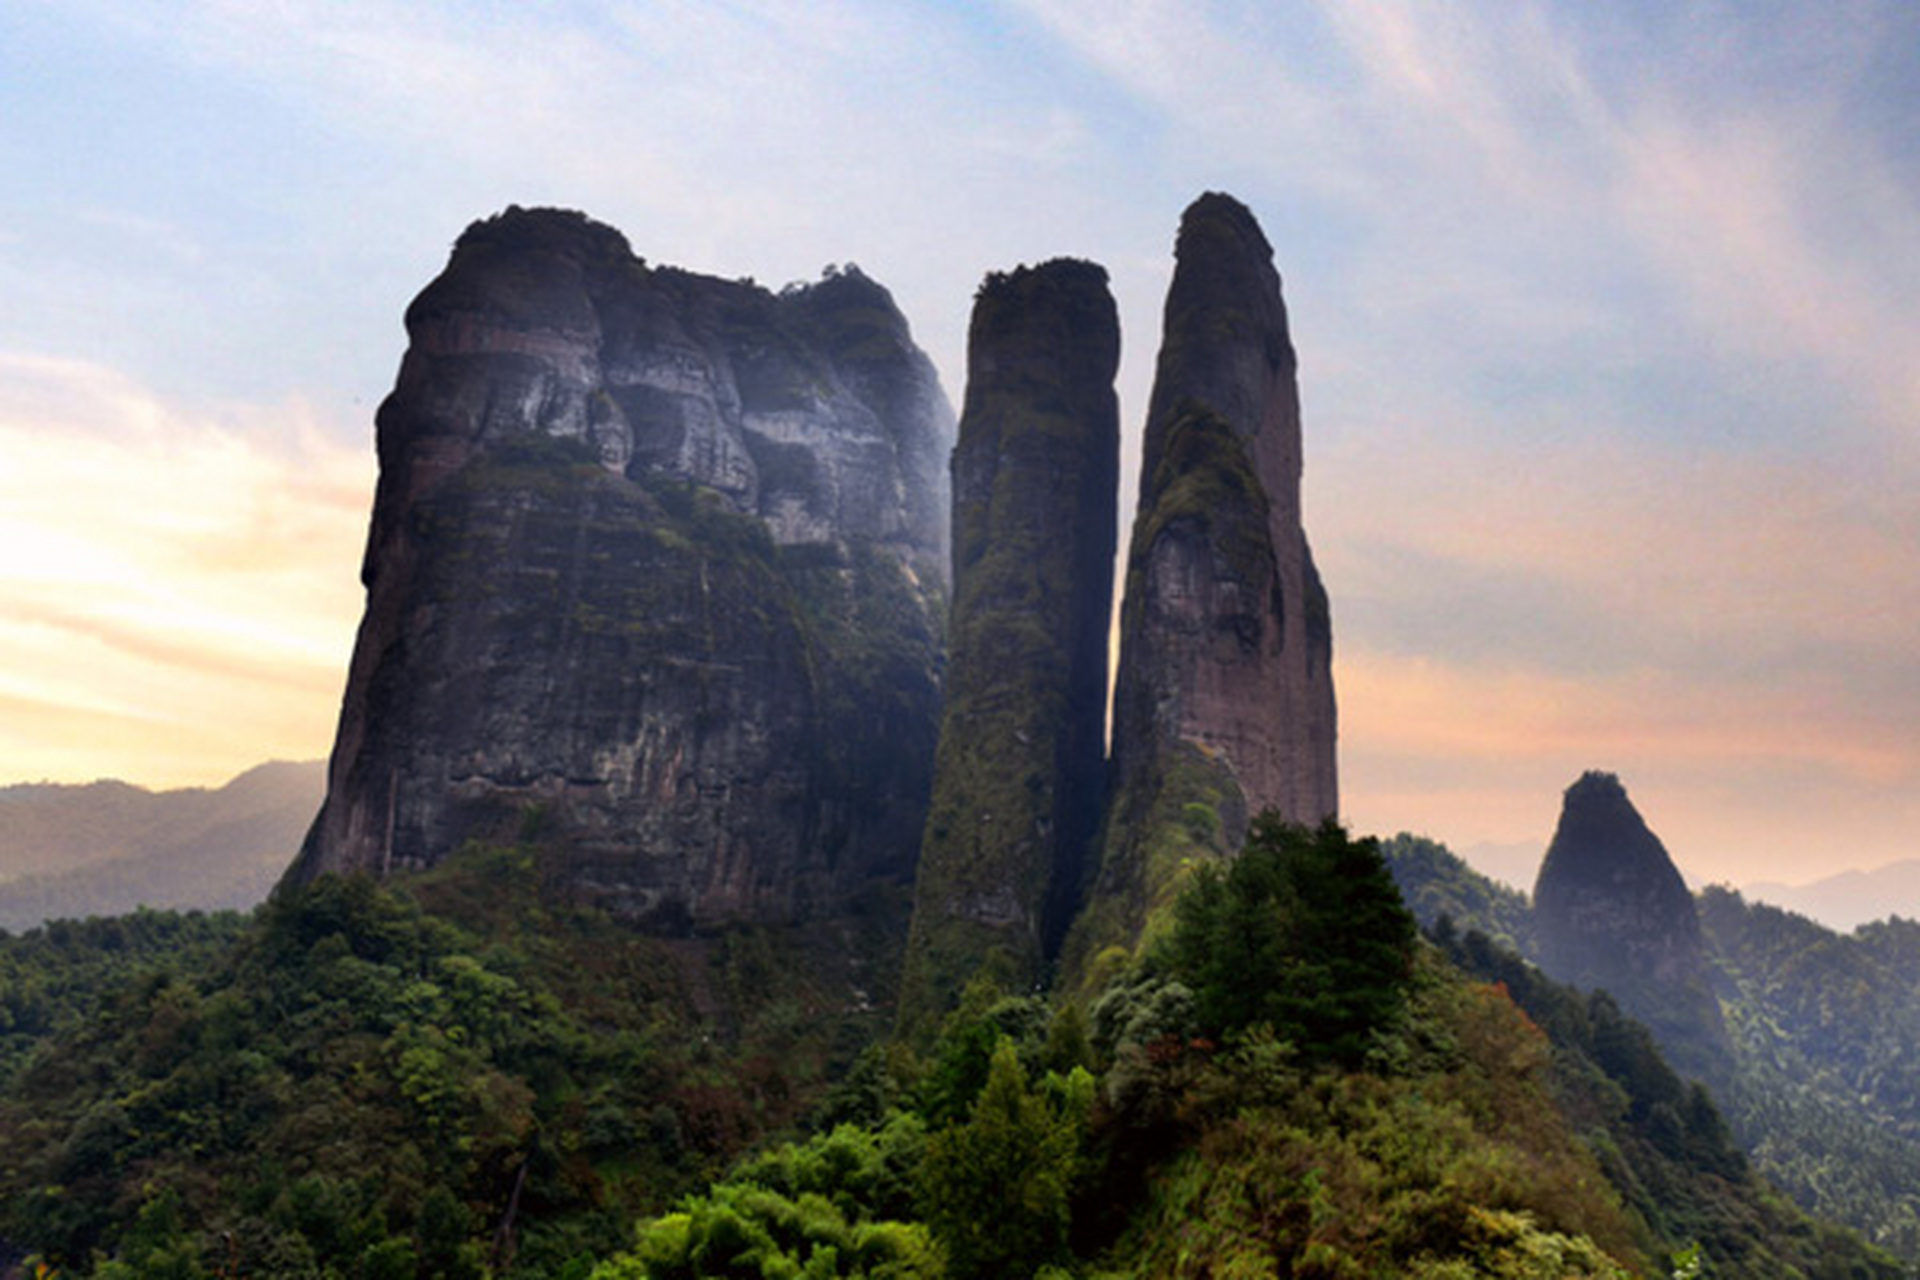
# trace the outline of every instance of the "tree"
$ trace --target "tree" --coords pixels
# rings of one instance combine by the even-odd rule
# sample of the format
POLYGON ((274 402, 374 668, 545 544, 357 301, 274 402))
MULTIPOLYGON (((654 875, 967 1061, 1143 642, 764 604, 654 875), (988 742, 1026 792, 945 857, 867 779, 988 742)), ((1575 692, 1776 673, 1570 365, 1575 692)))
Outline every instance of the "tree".
POLYGON ((1355 840, 1333 819, 1313 830, 1284 822, 1270 811, 1259 816, 1239 857, 1223 869, 1203 865, 1178 903, 1167 955, 1175 976, 1194 990, 1199 1025, 1208 1033, 1221 1036, 1265 1022, 1309 1057, 1352 1063, 1364 1056, 1375 1031, 1391 1026, 1404 1011, 1417 930, 1372 839, 1355 840))
POLYGON ((987 1081, 966 1120, 930 1138, 922 1170, 923 1216, 947 1251, 950 1274, 957 1278, 1031 1276, 1040 1266, 1060 1260, 1066 1248, 1072 1186, 1079 1168, 1081 1140, 1093 1082, 1084 1069, 1076 1069, 1055 1100, 1032 1090, 1012 1040, 1002 1038, 994 1049, 987 1081))

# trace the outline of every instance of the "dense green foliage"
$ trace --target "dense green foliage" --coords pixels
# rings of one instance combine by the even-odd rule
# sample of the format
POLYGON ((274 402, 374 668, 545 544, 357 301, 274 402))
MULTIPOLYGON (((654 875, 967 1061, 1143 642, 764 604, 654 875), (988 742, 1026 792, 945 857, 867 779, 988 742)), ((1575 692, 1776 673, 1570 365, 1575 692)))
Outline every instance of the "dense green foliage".
POLYGON ((893 1082, 895 1105, 881 1124, 863 1131, 846 1125, 739 1165, 723 1184, 640 1226, 635 1248, 597 1273, 604 1280, 658 1280, 692 1276, 1141 1277, 1228 1275, 1618 1276, 1643 1262, 1639 1234, 1590 1153, 1573 1140, 1548 1091, 1547 1044, 1497 989, 1466 985, 1429 961, 1410 979, 1410 1008, 1376 1071, 1309 1066, 1294 1048, 1258 1027, 1225 1049, 1138 1016, 1102 1044, 1097 1071, 1059 1066, 1077 1053, 1072 1014, 1048 1018, 1039 999, 997 997, 977 984, 947 1022, 937 1053, 893 1082), (923 1229, 934 1250, 859 1262, 850 1242, 876 1238, 917 1242, 923 1229), (976 1077, 980 1041, 993 1046, 976 1096, 947 1121, 928 1120, 976 1077))
POLYGON ((1380 842, 1381 852, 1405 902, 1423 927, 1432 927, 1442 916, 1482 932, 1498 944, 1525 955, 1532 954, 1533 926, 1528 896, 1478 873, 1438 841, 1404 832, 1380 842))
POLYGON ((435 872, 387 885, 329 878, 274 900, 252 921, 148 914, 0 941, 9 973, 45 978, 65 968, 64 1025, 48 1024, 0 1101, 0 1232, 74 1276, 598 1276, 602 1280, 1274 1275, 1551 1278, 1665 1274, 1665 1259, 1698 1243, 1704 1276, 1896 1276, 1899 1268, 1846 1233, 1813 1222, 1754 1179, 1705 1092, 1680 1080, 1612 1001, 1559 988, 1488 939, 1441 927, 1438 950, 1416 943, 1372 841, 1260 819, 1241 859, 1198 868, 1153 945, 1119 969, 1089 1009, 974 981, 925 1053, 880 1042, 886 1009, 847 1013, 848 973, 822 969, 836 949, 897 956, 898 904, 874 904, 871 938, 801 938, 760 931, 661 941, 553 898, 536 820, 523 847, 469 850, 435 872), (141 967, 177 936, 185 956, 172 971, 141 967), (749 1153, 767 1137, 812 1122, 815 1134, 749 1153))
POLYGON ((56 920, 13 937, 0 932, 0 1086, 7 1082, 37 1046, 54 1035, 73 1031, 92 1018, 115 992, 161 974, 194 973, 230 947, 246 928, 245 918, 237 913, 166 912, 143 909, 128 915, 83 920, 56 920))
POLYGON ((1735 1129, 1753 1149, 1760 1167, 1803 1202, 1862 1229, 1870 1238, 1908 1258, 1920 1258, 1920 923, 1894 918, 1841 935, 1796 914, 1745 900, 1727 888, 1708 888, 1698 898, 1702 923, 1731 998, 1724 1002, 1743 1068, 1728 1105, 1735 1129))
MULTIPOLYGON (((472 850, 399 891, 364 880, 324 879, 270 902, 237 945, 208 967, 154 975, 122 988, 87 1022, 44 1042, 0 1102, 0 1236, 30 1246, 75 1275, 114 1257, 138 1273, 211 1274, 454 1276, 579 1274, 622 1241, 630 1217, 699 1182, 769 1130, 795 1122, 835 1068, 878 1029, 878 1014, 849 1011, 843 982, 820 970, 833 947, 761 931, 666 943, 542 897, 536 849, 472 850)), ((867 941, 841 933, 836 942, 854 964, 869 953, 867 941)))
POLYGON ((1149 951, 1172 925, 1172 906, 1196 869, 1231 855, 1248 819, 1245 798, 1228 767, 1193 743, 1176 742, 1147 777, 1123 784, 1110 805, 1103 863, 1089 899, 1066 941, 1060 962, 1061 984, 1080 998, 1090 998, 1129 964, 1136 951, 1149 951))
POLYGON ((989 981, 972 983, 926 1057, 867 1058, 835 1109, 866 1113, 868 1129, 840 1128, 741 1165, 722 1185, 641 1226, 634 1251, 601 1269, 607 1280, 690 1276, 1379 1275, 1619 1276, 1643 1262, 1643 1234, 1553 1106, 1546 1041, 1496 988, 1469 986, 1416 954, 1411 926, 1371 845, 1331 825, 1311 832, 1262 818, 1239 864, 1195 876, 1162 943, 1119 975, 1095 1004, 1090 1029, 1071 1003, 1051 1013, 1041 997, 1004 995, 989 981), (1278 1033, 1254 993, 1274 977, 1260 966, 1187 966, 1229 924, 1248 933, 1249 954, 1271 958, 1332 1003, 1276 1006, 1293 1040, 1278 1033), (922 1228, 937 1252, 866 1269, 853 1243, 878 1231, 900 1241, 922 1228), (1344 929, 1340 946, 1377 963, 1302 969, 1301 938, 1325 940, 1336 919, 1344 929), (1343 1064, 1364 1042, 1367 1071, 1343 1064))
POLYGON ((1436 930, 1436 941, 1469 973, 1497 982, 1555 1044, 1556 1089, 1627 1202, 1663 1240, 1698 1242, 1708 1275, 1841 1277, 1905 1275, 1905 1268, 1849 1231, 1815 1220, 1753 1174, 1710 1095, 1699 1084, 1684 1082, 1665 1062, 1647 1029, 1623 1016, 1606 992, 1584 994, 1549 980, 1525 960, 1473 931, 1462 935, 1449 925, 1436 930))
POLYGON ((1169 1159, 1113 1255, 1141 1277, 1241 1275, 1618 1277, 1645 1267, 1640 1237, 1588 1151, 1573 1139, 1550 1097, 1547 1043, 1495 988, 1470 986, 1430 965, 1424 969, 1393 1068, 1360 1072, 1303 1066, 1285 1046, 1258 1035, 1194 1068, 1182 1102, 1199 1132, 1169 1159))
MULTIPOLYGON (((1726 1123, 1759 1172, 1808 1209, 1861 1231, 1868 1240, 1906 1259, 1920 1259, 1920 983, 1920 925, 1895 919, 1841 935, 1799 915, 1745 900, 1727 888, 1707 888, 1695 898, 1722 1011, 1734 1046, 1734 1068, 1717 1101, 1726 1123)), ((1486 880, 1438 845, 1403 835, 1382 847, 1415 914, 1456 949, 1473 940, 1472 968, 1506 981, 1531 1014, 1628 1087, 1637 1120, 1660 1117, 1645 1139, 1661 1138, 1631 1163, 1673 1154, 1689 1118, 1703 1113, 1638 1025, 1624 1022, 1612 1000, 1532 997, 1539 975, 1510 952, 1528 953, 1532 926, 1525 898, 1486 880), (1497 966, 1487 957, 1508 953, 1497 966)), ((1642 1207, 1656 1217, 1662 1204, 1679 1203, 1669 1218, 1712 1216, 1712 1206, 1690 1209, 1663 1193, 1648 1192, 1642 1207)), ((1684 1171, 1669 1181, 1688 1185, 1684 1171)))
POLYGON ((1270 813, 1257 817, 1241 855, 1227 864, 1200 866, 1175 908, 1176 924, 1164 951, 1169 972, 1194 992, 1196 1017, 1202 1032, 1218 1038, 1259 1024, 1317 1056, 1357 1065, 1379 1032, 1393 1029, 1403 1009, 1416 930, 1372 839, 1354 840, 1331 819, 1316 830, 1287 825, 1270 813))
POLYGON ((1610 1000, 1561 989, 1483 938, 1441 932, 1454 958, 1495 980, 1473 985, 1415 946, 1370 842, 1261 821, 1238 863, 1196 872, 1169 931, 1093 1003, 1090 1029, 1035 997, 1009 997, 976 982, 923 1062, 869 1063, 860 1090, 873 1130, 842 1129, 743 1166, 712 1193, 642 1227, 637 1248, 609 1275, 1218 1275, 1608 1277, 1655 1272, 1657 1257, 1698 1257, 1705 1276, 1893 1276, 1899 1269, 1846 1234, 1816 1225, 1752 1178, 1709 1097, 1671 1072, 1643 1028, 1621 1016, 1610 1000), (1339 922, 1340 940, 1320 943, 1379 963, 1320 967, 1308 983, 1332 1004, 1270 1003, 1276 973, 1300 982, 1299 939, 1339 922), (863 1271, 848 1250, 861 1231, 909 1232, 919 1225, 939 1252, 897 1272, 863 1271), (753 1269, 684 1270, 691 1241, 738 1240, 753 1269), (721 1230, 696 1226, 730 1216, 748 1220, 721 1230))

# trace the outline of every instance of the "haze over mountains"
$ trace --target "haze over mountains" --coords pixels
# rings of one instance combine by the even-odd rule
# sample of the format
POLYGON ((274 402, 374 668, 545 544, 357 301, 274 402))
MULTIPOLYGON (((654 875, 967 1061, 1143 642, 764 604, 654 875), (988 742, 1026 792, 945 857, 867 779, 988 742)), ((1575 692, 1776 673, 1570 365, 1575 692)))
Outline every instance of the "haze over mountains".
MULTIPOLYGON (((155 791, 118 779, 84 784, 16 783, 0 788, 0 928, 18 931, 52 918, 113 914, 143 905, 187 909, 245 908, 262 900, 305 834, 326 790, 324 761, 270 762, 249 770, 220 787, 155 791)), ((1736 884, 1746 899, 1782 907, 1843 933, 1891 915, 1920 920, 1920 859, 1840 872, 1804 882, 1753 881, 1736 884)), ((1530 892, 1544 852, 1544 844, 1468 845, 1457 852, 1474 869, 1509 888, 1530 892)))
MULTIPOLYGON (((1796 912, 1840 932, 1849 932, 1861 925, 1893 916, 1920 920, 1920 859, 1897 861, 1873 868, 1849 869, 1813 879, 1790 882, 1736 878, 1731 881, 1745 897, 1796 912)), ((1545 844, 1474 844, 1457 850, 1458 856, 1480 873, 1513 889, 1530 893, 1545 853, 1545 844)), ((1704 887, 1699 878, 1690 875, 1683 857, 1676 859, 1677 868, 1693 889, 1704 887)))
POLYGON ((20 931, 49 919, 121 914, 141 906, 186 909, 251 908, 263 900, 298 845, 324 793, 324 766, 317 762, 271 762, 249 770, 220 787, 153 791, 114 780, 81 785, 25 784, 0 788, 0 929, 20 931))

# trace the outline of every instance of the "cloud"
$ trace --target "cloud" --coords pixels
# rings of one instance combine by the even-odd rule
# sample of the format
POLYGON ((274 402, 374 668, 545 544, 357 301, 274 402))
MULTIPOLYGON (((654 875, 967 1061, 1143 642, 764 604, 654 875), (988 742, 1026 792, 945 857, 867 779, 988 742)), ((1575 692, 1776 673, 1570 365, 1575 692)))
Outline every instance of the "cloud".
POLYGON ((45 192, 0 262, 19 317, 0 344, 89 353, 93 364, 4 357, 0 394, 7 546, 39 545, 0 577, 0 671, 57 672, 1 685, 0 750, 55 705, 85 708, 85 738, 162 747, 205 710, 210 664, 262 698, 284 654, 291 684, 334 685, 344 661, 371 463, 358 446, 368 428, 345 402, 377 395, 400 345, 396 319, 464 222, 509 202, 575 204, 623 228, 646 257, 776 283, 852 256, 890 286, 958 396, 968 299, 982 271, 1065 252, 1105 261, 1123 314, 1128 457, 1136 444, 1177 210, 1203 187, 1231 189, 1255 208, 1277 249, 1302 362, 1309 528, 1334 599, 1347 793, 1364 819, 1460 823, 1438 835, 1543 839, 1572 771, 1646 766, 1634 788, 1677 786, 1660 808, 1703 833, 1716 802, 1730 831, 1787 798, 1904 823, 1890 792, 1913 781, 1920 485, 1920 214, 1911 124, 1913 23, 1898 4, 1747 14, 1736 6, 1434 6, 1399 0, 1281 6, 1159 0, 1016 0, 996 6, 678 0, 478 7, 441 0, 194 0, 165 10, 74 0, 58 9, 78 48, 109 31, 118 66, 151 78, 102 95, 76 75, 59 83, 126 127, 83 149, 44 129, 21 142, 45 192), (191 182, 175 174, 175 133, 198 158, 191 182), (195 134, 244 114, 257 128, 195 134), (93 180, 68 183, 79 151, 93 180))
POLYGON ((373 477, 371 450, 342 448, 302 403, 229 407, 208 416, 189 414, 113 371, 85 362, 0 352, 0 451, 10 462, 0 477, 0 696, 13 710, 0 730, 0 776, 78 779, 116 772, 148 784, 218 781, 270 755, 310 758, 325 753, 361 600, 355 575, 373 477))

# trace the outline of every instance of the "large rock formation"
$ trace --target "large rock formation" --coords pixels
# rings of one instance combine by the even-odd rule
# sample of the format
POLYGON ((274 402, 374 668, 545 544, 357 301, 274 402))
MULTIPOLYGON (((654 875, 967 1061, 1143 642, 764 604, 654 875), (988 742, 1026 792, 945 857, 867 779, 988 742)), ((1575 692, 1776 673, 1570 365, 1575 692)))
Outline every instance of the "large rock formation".
POLYGON ((1566 791, 1558 827, 1541 866, 1534 892, 1534 934, 1541 967, 1551 976, 1580 987, 1606 989, 1624 1010, 1647 1025, 1678 1070, 1712 1084, 1725 1082, 1732 1049, 1711 980, 1696 903, 1659 838, 1648 827, 1615 774, 1588 771, 1566 791))
POLYGON ((1270 247, 1249 211, 1229 196, 1207 193, 1186 210, 1180 230, 1145 438, 1141 490, 1128 557, 1113 724, 1112 772, 1115 785, 1100 880, 1072 947, 1081 970, 1104 947, 1133 945, 1152 910, 1170 900, 1190 859, 1238 850, 1251 814, 1271 807, 1286 819, 1313 825, 1338 811, 1329 606, 1302 529, 1300 498, 1302 451, 1295 355, 1270 247))
POLYGON ((953 592, 946 694, 931 810, 922 851, 903 999, 903 1023, 938 1012, 979 965, 996 957, 1017 990, 1038 982, 1078 903, 1087 851, 1099 824, 1105 775, 1105 714, 1118 477, 1118 410, 1113 386, 1121 344, 1117 316, 1101 267, 1061 260, 988 277, 977 295, 970 330, 967 394, 953 464, 953 592))
POLYGON ((508 838, 532 821, 559 852, 564 883, 623 912, 667 922, 793 918, 837 903, 867 878, 909 876, 924 815, 938 707, 938 619, 945 550, 943 462, 953 421, 932 369, 885 290, 853 269, 781 293, 641 263, 618 233, 570 212, 511 210, 464 233, 446 269, 408 309, 409 351, 377 421, 380 474, 363 574, 369 597, 349 676, 325 804, 290 875, 430 866, 470 838, 508 838))

